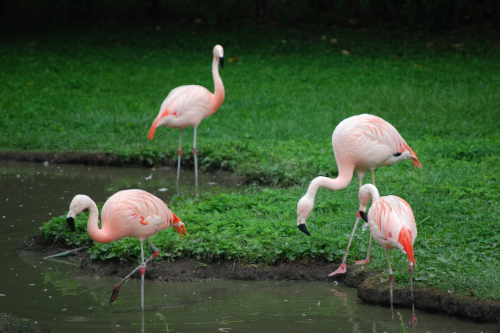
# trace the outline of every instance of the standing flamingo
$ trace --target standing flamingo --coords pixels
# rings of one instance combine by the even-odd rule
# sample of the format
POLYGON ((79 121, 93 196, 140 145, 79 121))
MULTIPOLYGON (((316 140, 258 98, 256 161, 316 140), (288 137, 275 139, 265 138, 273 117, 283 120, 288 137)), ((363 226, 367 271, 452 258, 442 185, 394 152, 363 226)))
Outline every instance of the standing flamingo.
MULTIPOLYGON (((306 220, 313 208, 317 190, 322 187, 335 191, 344 189, 350 182, 355 170, 359 179, 359 185, 361 189, 363 177, 369 169, 372 174, 372 182, 375 183, 374 170, 379 167, 391 165, 403 160, 412 159, 415 167, 422 168, 421 164, 416 155, 400 134, 391 124, 379 117, 367 113, 347 118, 340 122, 335 129, 332 136, 332 145, 338 169, 338 177, 334 179, 326 177, 317 177, 310 184, 306 193, 299 201, 297 205, 297 224, 299 229, 307 235, 311 235, 306 227, 306 220)), ((346 263, 348 250, 356 229, 353 228, 343 260, 339 268, 335 271, 329 274, 329 276, 346 272, 347 268, 346 263)), ((371 234, 370 235, 366 259, 357 261, 356 264, 364 264, 370 262, 371 234)))
POLYGON ((183 232, 187 234, 184 224, 167 206, 161 199, 143 190, 134 189, 120 191, 112 195, 103 205, 101 213, 101 229, 98 222, 99 213, 95 202, 89 197, 85 195, 76 195, 71 202, 66 221, 74 232, 75 226, 74 217, 86 209, 90 210, 87 226, 88 233, 93 240, 100 243, 108 243, 124 237, 135 237, 139 239, 141 246, 141 264, 115 286, 112 292, 110 303, 117 298, 122 283, 138 270, 140 270, 141 278, 141 307, 144 311, 144 276, 147 263, 158 256, 159 250, 150 242, 149 237, 168 227, 173 226, 183 237, 183 232), (145 239, 154 251, 151 257, 145 260, 143 245, 145 239))
POLYGON ((180 129, 180 137, 178 149, 177 178, 177 192, 180 196, 179 182, 182 151, 182 129, 192 126, 194 129, 194 141, 193 145, 195 178, 195 186, 196 196, 198 196, 198 175, 196 138, 197 128, 202 120, 215 113, 219 108, 223 102, 225 97, 225 90, 218 70, 219 61, 223 69, 224 52, 222 46, 216 45, 213 50, 213 56, 212 71, 214 83, 214 95, 204 87, 197 85, 188 85, 177 87, 170 92, 162 104, 158 115, 151 126, 148 135, 148 139, 152 140, 156 130, 159 126, 163 126, 180 129))
POLYGON ((404 199, 392 195, 380 197, 377 188, 371 184, 364 184, 359 191, 359 207, 358 216, 355 223, 354 229, 362 217, 368 224, 375 241, 385 249, 388 262, 388 270, 390 286, 390 295, 391 311, 393 318, 393 274, 389 254, 389 249, 397 248, 407 254, 409 262, 409 269, 412 305, 412 321, 417 321, 414 306, 412 280, 413 266, 416 262, 414 256, 413 245, 417 236, 417 229, 413 213, 411 207, 404 199), (372 199, 372 206, 366 215, 366 208, 371 198, 372 199))

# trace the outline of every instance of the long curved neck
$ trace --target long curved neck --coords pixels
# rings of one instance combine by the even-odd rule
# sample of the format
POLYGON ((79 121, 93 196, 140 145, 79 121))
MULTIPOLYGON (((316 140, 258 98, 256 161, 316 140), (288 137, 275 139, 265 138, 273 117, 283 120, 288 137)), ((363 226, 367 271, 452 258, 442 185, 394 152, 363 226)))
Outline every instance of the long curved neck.
POLYGON ((366 208, 371 198, 372 202, 372 206, 374 202, 380 198, 380 195, 378 189, 372 184, 365 184, 360 188, 359 193, 359 198, 360 206, 359 210, 362 211, 366 212, 366 208))
POLYGON ((212 67, 212 71, 214 82, 214 93, 212 101, 211 110, 211 114, 215 113, 219 108, 223 102, 225 97, 225 92, 222 80, 219 73, 219 58, 214 55, 212 67))
POLYGON ((321 187, 334 191, 341 190, 348 186, 352 178, 354 168, 350 167, 345 167, 345 166, 339 169, 339 174, 337 178, 333 179, 334 178, 325 177, 321 176, 314 179, 310 184, 307 191, 307 195, 310 196, 315 197, 317 190, 321 187))
POLYGON ((106 230, 99 228, 99 222, 98 220, 99 216, 99 212, 97 206, 94 201, 90 200, 88 204, 89 216, 87 226, 87 230, 90 236, 94 241, 102 243, 107 243, 115 239, 110 239, 106 230))

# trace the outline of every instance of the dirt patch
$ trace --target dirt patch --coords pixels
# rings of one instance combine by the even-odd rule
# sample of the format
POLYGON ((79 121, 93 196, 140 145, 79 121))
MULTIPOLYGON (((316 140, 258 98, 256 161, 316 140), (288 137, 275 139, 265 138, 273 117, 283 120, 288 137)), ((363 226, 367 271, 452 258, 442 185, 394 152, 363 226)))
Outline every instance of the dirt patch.
MULTIPOLYGON (((209 262, 202 262, 192 259, 177 259, 173 261, 157 260, 148 266, 145 277, 149 279, 168 282, 178 282, 216 280, 272 280, 341 282, 350 287, 357 288, 357 296, 366 303, 386 306, 390 306, 389 297, 389 287, 386 279, 382 280, 378 274, 366 270, 362 267, 348 267, 347 273, 329 278, 327 274, 338 267, 338 264, 319 262, 292 262, 275 265, 250 265, 231 261, 209 262)), ((481 300, 471 297, 458 296, 448 292, 429 288, 414 288, 415 308, 422 310, 487 323, 500 324, 500 302, 481 300)), ((125 263, 113 261, 101 262, 92 261, 86 253, 79 252, 71 258, 80 262, 80 269, 75 275, 88 277, 125 276, 136 266, 132 263, 125 263)), ((26 238, 18 250, 31 251, 42 251, 49 255, 65 251, 66 249, 55 247, 44 239, 42 235, 26 238)), ((394 289, 394 305, 400 307, 411 307, 411 297, 409 288, 400 288, 396 285, 394 289)), ((139 278, 138 274, 132 278, 139 278)))

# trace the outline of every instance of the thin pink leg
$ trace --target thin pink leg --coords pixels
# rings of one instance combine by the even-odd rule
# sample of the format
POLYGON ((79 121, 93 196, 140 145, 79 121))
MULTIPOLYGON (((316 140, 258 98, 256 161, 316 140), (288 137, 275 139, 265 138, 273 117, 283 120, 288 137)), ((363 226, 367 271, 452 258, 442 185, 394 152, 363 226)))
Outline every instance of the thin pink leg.
POLYGON ((153 253, 145 262, 144 260, 142 243, 141 241, 141 246, 142 260, 140 265, 138 266, 133 270, 124 278, 118 283, 114 286, 113 290, 111 295, 110 302, 111 303, 117 299, 122 284, 127 280, 135 273, 140 270, 141 278, 142 279, 145 273, 146 268, 146 264, 157 257, 159 255, 159 251, 157 247, 148 239, 146 239, 153 251, 153 253))
POLYGON ((197 127, 194 127, 194 139, 193 146, 194 160, 195 178, 195 194, 197 198, 198 196, 198 163, 197 155, 198 151, 197 150, 196 143, 197 127))
MULTIPOLYGON (((365 259, 356 261, 355 264, 358 265, 362 265, 370 262, 370 255, 372 236, 371 238, 371 233, 370 231, 369 239, 369 243, 368 248, 367 255, 365 259)), ((375 184, 374 172, 372 171, 371 170, 372 178, 372 183, 375 184)), ((363 187, 362 186, 362 178, 363 177, 359 178, 359 188, 363 187)))
POLYGON ((390 287, 390 300, 391 310, 392 320, 394 320, 393 305, 393 282, 394 278, 393 277, 393 273, 390 261, 389 252, 387 249, 385 249, 388 262, 388 271, 390 287))
POLYGON ((358 215, 349 240, 344 256, 343 260, 341 264, 338 269, 328 275, 328 276, 332 276, 338 274, 345 273, 347 269, 346 262, 351 243, 356 230, 358 224, 361 218, 361 217, 358 211, 358 215))
POLYGON ((178 149, 178 154, 177 173, 177 180, 176 184, 177 188, 177 193, 179 197, 180 195, 180 187, 179 183, 180 175, 181 159, 182 153, 182 129, 180 129, 180 137, 178 149))
POLYGON ((369 242, 367 254, 366 258, 363 260, 359 260, 355 262, 357 265, 361 265, 369 263, 370 261, 371 255, 370 257, 371 246, 372 238, 371 231, 369 237, 369 242))
POLYGON ((415 323, 417 322, 417 318, 415 312, 414 300, 413 291, 412 279, 413 269, 413 264, 411 261, 409 265, 410 284, 411 289, 412 307, 412 322, 415 323))

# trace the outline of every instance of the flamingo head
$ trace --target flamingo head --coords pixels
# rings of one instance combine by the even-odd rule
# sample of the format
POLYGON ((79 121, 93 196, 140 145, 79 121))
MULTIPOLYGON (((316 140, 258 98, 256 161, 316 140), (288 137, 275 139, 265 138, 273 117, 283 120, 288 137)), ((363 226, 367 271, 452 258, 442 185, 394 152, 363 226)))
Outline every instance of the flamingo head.
POLYGON ((213 50, 214 57, 218 58, 220 61, 221 68, 223 68, 224 62, 224 51, 221 45, 216 45, 213 50))
POLYGON ((306 226, 306 220, 313 208, 314 204, 314 199, 312 200, 306 195, 300 199, 297 205, 297 227, 304 233, 309 236, 310 236, 310 234, 306 226))
POLYGON ((88 209, 88 204, 90 199, 91 200, 88 196, 84 195, 76 195, 71 202, 69 211, 66 220, 72 231, 76 231, 75 224, 75 219, 76 215, 77 215, 86 209, 88 209))
POLYGON ((378 190, 374 185, 370 184, 365 184, 360 188, 358 196, 359 200, 359 209, 358 213, 359 217, 368 222, 367 213, 366 215, 367 210, 367 206, 372 199, 374 202, 380 198, 378 190))

